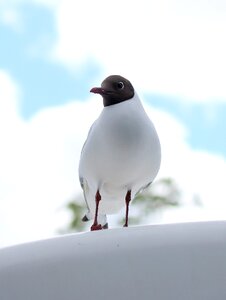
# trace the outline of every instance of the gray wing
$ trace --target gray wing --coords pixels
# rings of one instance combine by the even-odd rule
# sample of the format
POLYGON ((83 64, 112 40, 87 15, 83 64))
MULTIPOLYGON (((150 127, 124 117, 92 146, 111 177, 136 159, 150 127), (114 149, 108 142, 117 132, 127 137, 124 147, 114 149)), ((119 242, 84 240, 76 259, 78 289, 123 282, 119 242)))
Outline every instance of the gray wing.
POLYGON ((85 222, 90 220, 89 216, 90 214, 90 210, 86 196, 86 190, 88 187, 87 183, 85 182, 84 178, 80 177, 79 178, 80 184, 83 190, 83 194, 87 209, 87 212, 82 219, 82 221, 84 221, 85 222))
MULTIPOLYGON (((88 185, 85 179, 81 173, 80 172, 80 168, 79 171, 79 179, 81 187, 83 190, 84 199, 87 207, 88 212, 89 214, 90 210, 86 196, 86 192, 88 188, 88 185)), ((84 143, 81 151, 80 158, 81 159, 82 154, 83 150, 92 131, 93 127, 95 123, 95 121, 90 128, 86 139, 84 143)), ((83 218, 83 221, 88 221, 89 219, 86 214, 83 218)))
MULTIPOLYGON (((86 139, 83 145, 80 155, 80 162, 81 160, 82 154, 88 139, 89 139, 90 134, 95 123, 95 121, 90 128, 86 139)), ((80 184, 84 192, 84 180, 83 176, 80 171, 80 166, 79 169, 79 176, 80 184)))
POLYGON ((144 186, 139 189, 136 193, 135 196, 147 188, 152 184, 152 181, 150 182, 144 186))
POLYGON ((93 129, 94 125, 96 122, 97 121, 95 121, 90 128, 86 139, 84 143, 82 148, 80 158, 82 155, 82 153, 85 146, 87 142, 87 140, 88 140, 91 133, 93 129))

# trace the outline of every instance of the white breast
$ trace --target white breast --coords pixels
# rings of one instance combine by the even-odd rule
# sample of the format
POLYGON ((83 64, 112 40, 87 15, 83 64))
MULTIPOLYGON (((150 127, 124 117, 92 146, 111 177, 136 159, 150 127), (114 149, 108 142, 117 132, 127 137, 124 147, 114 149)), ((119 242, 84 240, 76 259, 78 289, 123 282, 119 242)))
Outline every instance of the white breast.
POLYGON ((124 201, 124 197, 127 190, 131 189, 133 195, 140 189, 152 181, 155 177, 159 169, 161 154, 159 140, 155 129, 152 123, 146 114, 136 94, 133 99, 111 106, 105 107, 100 115, 91 128, 89 135, 82 151, 79 170, 80 176, 88 183, 87 196, 91 198, 95 196, 96 190, 100 189, 104 200, 115 203, 115 207, 117 201, 124 201))

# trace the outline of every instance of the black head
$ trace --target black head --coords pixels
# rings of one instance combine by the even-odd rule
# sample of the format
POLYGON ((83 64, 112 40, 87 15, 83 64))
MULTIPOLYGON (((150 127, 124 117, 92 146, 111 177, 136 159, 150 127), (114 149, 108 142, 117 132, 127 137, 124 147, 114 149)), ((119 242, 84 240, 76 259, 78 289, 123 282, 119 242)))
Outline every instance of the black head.
POLYGON ((133 98, 134 94, 134 89, 130 81, 119 75, 112 75, 108 77, 102 82, 101 87, 95 87, 90 90, 90 92, 96 93, 100 94, 103 98, 103 102, 104 106, 108 106, 116 104, 130 99, 133 98))

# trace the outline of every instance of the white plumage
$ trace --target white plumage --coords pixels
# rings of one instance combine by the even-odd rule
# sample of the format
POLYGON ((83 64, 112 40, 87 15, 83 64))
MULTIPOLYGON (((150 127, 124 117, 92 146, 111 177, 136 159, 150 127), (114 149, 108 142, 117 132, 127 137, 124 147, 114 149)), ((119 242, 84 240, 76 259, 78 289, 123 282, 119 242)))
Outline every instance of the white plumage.
POLYGON ((159 139, 153 124, 147 115, 139 99, 138 95, 135 92, 132 98, 113 105, 105 106, 99 117, 93 124, 90 130, 86 141, 82 149, 79 167, 79 175, 88 209, 87 219, 94 218, 96 209, 96 194, 98 190, 101 197, 98 209, 98 223, 103 226, 107 223, 106 219, 106 215, 118 212, 125 204, 125 198, 128 191, 131 191, 131 200, 141 190, 147 186, 153 181, 157 174, 160 166, 161 154, 159 139))

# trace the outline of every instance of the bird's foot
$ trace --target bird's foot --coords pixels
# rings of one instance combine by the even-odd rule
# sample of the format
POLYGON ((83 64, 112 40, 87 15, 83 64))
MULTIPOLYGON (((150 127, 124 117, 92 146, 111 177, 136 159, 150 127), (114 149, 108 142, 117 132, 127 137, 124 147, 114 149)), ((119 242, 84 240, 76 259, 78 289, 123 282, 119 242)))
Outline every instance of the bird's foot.
POLYGON ((102 230, 103 228, 101 224, 93 224, 90 229, 91 231, 102 230))

